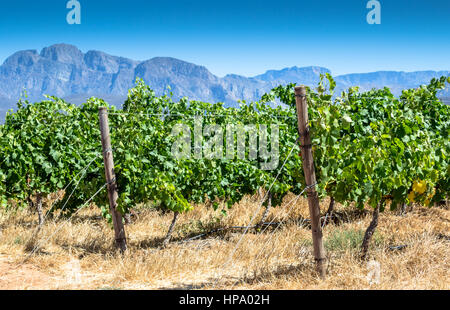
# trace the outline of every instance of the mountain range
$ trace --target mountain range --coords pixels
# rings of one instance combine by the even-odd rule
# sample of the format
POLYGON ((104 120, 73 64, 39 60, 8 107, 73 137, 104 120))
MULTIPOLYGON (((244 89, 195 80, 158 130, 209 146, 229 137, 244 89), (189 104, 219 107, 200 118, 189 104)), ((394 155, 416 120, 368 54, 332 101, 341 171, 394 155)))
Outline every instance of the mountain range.
MULTIPOLYGON (((329 69, 321 67, 293 67, 280 70, 271 70, 253 77, 248 77, 232 74, 221 77, 214 75, 205 67, 169 57, 157 57, 141 61, 110 55, 101 51, 89 51, 84 53, 75 46, 66 44, 57 44, 43 49, 40 53, 36 50, 19 51, 8 57, 0 67, 0 120, 8 109, 13 108, 25 89, 30 101, 42 100, 44 94, 61 97, 73 103, 79 104, 92 96, 100 97, 119 107, 126 98, 128 89, 132 88, 137 77, 141 78, 159 94, 163 93, 169 85, 176 99, 185 96, 191 99, 213 102, 224 102, 228 105, 235 106, 238 100, 257 100, 266 92, 275 86, 292 82, 313 86, 317 85, 321 73, 332 73, 329 69)), ((428 83, 433 77, 450 76, 450 71, 431 71, 409 72, 382 71, 370 73, 358 73, 335 76, 338 91, 344 90, 351 86, 360 86, 361 90, 368 90, 373 88, 390 87, 395 95, 400 94, 402 89, 411 88, 428 83)), ((450 89, 442 91, 442 97, 450 97, 450 89)))

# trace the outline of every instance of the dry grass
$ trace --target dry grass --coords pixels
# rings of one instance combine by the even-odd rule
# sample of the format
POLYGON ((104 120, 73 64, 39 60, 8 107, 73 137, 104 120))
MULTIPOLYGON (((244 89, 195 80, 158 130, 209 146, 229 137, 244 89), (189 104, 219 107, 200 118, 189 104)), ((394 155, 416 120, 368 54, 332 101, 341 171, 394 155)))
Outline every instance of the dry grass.
MULTIPOLYGON (((324 227, 324 238, 329 260, 327 279, 322 281, 315 274, 312 254, 311 233, 304 221, 308 216, 307 200, 301 198, 287 215, 287 204, 271 210, 268 220, 279 221, 287 216, 290 220, 275 231, 271 228, 260 234, 251 229, 242 239, 231 260, 231 255, 242 235, 242 230, 234 230, 213 234, 205 238, 187 242, 181 242, 187 238, 215 228, 246 225, 259 205, 255 197, 248 197, 224 215, 205 206, 197 206, 194 211, 180 216, 175 231, 173 242, 165 249, 158 248, 173 217, 170 213, 165 214, 154 209, 138 208, 139 215, 131 225, 126 226, 128 237, 129 249, 123 257, 113 247, 113 230, 100 216, 100 209, 90 207, 76 215, 71 221, 61 220, 49 220, 38 235, 42 247, 23 265, 24 258, 28 255, 27 244, 36 225, 36 215, 25 210, 15 213, 0 213, 0 289, 51 289, 104 289, 108 288, 127 289, 201 288, 206 289, 450 289, 450 246, 449 242, 450 212, 447 208, 428 209, 419 207, 403 216, 388 211, 380 215, 380 223, 370 247, 370 262, 361 262, 359 258, 359 248, 364 231, 371 219, 369 212, 350 212, 337 205, 341 220, 324 227), (408 245, 400 250, 391 250, 390 246, 408 245)), ((326 210, 328 201, 324 201, 320 209, 326 210)), ((292 194, 285 201, 293 199, 292 194)))

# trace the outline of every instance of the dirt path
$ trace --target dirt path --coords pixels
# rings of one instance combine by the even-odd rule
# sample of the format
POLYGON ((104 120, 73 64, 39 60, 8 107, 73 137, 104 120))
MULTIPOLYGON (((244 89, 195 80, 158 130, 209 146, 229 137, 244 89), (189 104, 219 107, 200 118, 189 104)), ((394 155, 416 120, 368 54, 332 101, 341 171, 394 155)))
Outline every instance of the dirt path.
MULTIPOLYGON (((74 259, 62 266, 58 271, 59 275, 51 275, 42 271, 37 267, 31 264, 27 263, 21 265, 16 263, 12 259, 5 255, 0 254, 0 290, 40 290, 67 289, 65 290, 96 289, 158 289, 158 287, 154 287, 144 283, 131 282, 129 283, 123 282, 119 284, 112 281, 111 275, 99 273, 95 274, 90 272, 82 271, 78 260, 74 259)), ((168 285, 168 283, 162 283, 161 286, 168 285)))
MULTIPOLYGON (((0 254, 0 290, 34 290, 73 289, 171 289, 176 288, 183 289, 196 288, 199 283, 188 281, 182 284, 176 282, 166 281, 157 281, 157 283, 123 282, 119 284, 111 282, 111 276, 106 274, 95 274, 82 271, 79 264, 79 261, 74 259, 63 266, 58 275, 51 275, 42 271, 37 267, 31 264, 26 264, 20 265, 12 261, 8 256, 0 254)), ((204 282, 208 282, 206 278, 204 282)))
POLYGON ((58 282, 58 279, 42 272, 41 272, 35 267, 29 264, 19 265, 12 263, 5 255, 0 255, 0 290, 16 290, 39 289, 47 289, 52 288, 53 285, 58 282))
POLYGON ((14 262, 5 255, 0 255, 0 290, 37 290, 60 289, 97 289, 108 286, 103 284, 108 283, 108 275, 98 274, 96 275, 82 271, 78 260, 74 260, 70 261, 62 267, 58 275, 51 275, 40 270, 35 266, 31 264, 18 264, 14 262))

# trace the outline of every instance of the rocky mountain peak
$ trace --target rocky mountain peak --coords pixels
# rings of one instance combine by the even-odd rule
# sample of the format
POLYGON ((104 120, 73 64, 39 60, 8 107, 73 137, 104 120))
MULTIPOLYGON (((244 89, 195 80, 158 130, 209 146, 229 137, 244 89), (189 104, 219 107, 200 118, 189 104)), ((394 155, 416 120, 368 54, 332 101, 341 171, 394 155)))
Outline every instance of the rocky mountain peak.
POLYGON ((3 65, 6 66, 10 67, 27 66, 31 66, 35 63, 36 63, 39 58, 39 54, 38 54, 37 50, 23 50, 25 51, 20 51, 15 53, 6 59, 3 65))
POLYGON ((45 48, 41 51, 40 56, 49 60, 64 63, 77 65, 81 65, 83 62, 84 54, 75 46, 67 44, 56 44, 45 48))

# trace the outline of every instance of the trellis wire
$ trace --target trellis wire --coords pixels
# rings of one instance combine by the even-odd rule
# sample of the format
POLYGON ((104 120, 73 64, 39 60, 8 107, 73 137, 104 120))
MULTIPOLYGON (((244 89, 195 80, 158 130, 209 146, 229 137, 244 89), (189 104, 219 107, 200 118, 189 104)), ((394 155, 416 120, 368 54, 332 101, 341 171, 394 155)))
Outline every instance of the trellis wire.
MULTIPOLYGON (((263 252, 263 251, 269 243, 274 235, 275 232, 280 228, 282 224, 291 212, 296 203, 306 190, 313 187, 317 185, 317 183, 314 184, 309 186, 305 187, 300 194, 299 194, 294 198, 286 205, 287 211, 277 225, 271 232, 263 245, 260 249, 258 253, 254 258, 251 263, 252 264, 256 262, 263 252)), ((274 223, 274 218, 272 221, 268 223, 266 227, 260 232, 261 236, 267 229, 270 225, 274 223)), ((238 279, 233 285, 232 287, 234 287, 239 281, 238 279)), ((273 247, 272 250, 268 257, 273 253, 274 249, 273 247)), ((277 241, 279 238, 279 236, 277 236, 277 241)))
MULTIPOLYGON (((280 169, 279 169, 277 174, 274 180, 271 184, 268 190, 265 194, 260 205, 259 206, 253 214, 248 225, 246 227, 240 238, 231 253, 231 254, 226 262, 222 265, 222 269, 226 267, 233 259, 233 257, 241 243, 244 237, 247 233, 253 222, 260 210, 263 204, 263 203, 266 199, 268 194, 280 175, 282 170, 290 157, 296 145, 297 144, 294 144, 284 162, 280 169)), ((216 276, 216 280, 214 284, 217 284, 218 279, 216 276)))
MULTIPOLYGON (((62 228, 64 224, 68 223, 76 213, 77 213, 92 201, 108 184, 109 183, 106 183, 100 187, 94 195, 93 195, 83 204, 64 221, 49 237, 44 240, 44 242, 48 241, 49 240, 62 228)), ((37 241, 36 244, 30 252, 28 256, 26 257, 22 263, 23 264, 32 256, 39 247, 39 245, 40 241, 37 241)))

